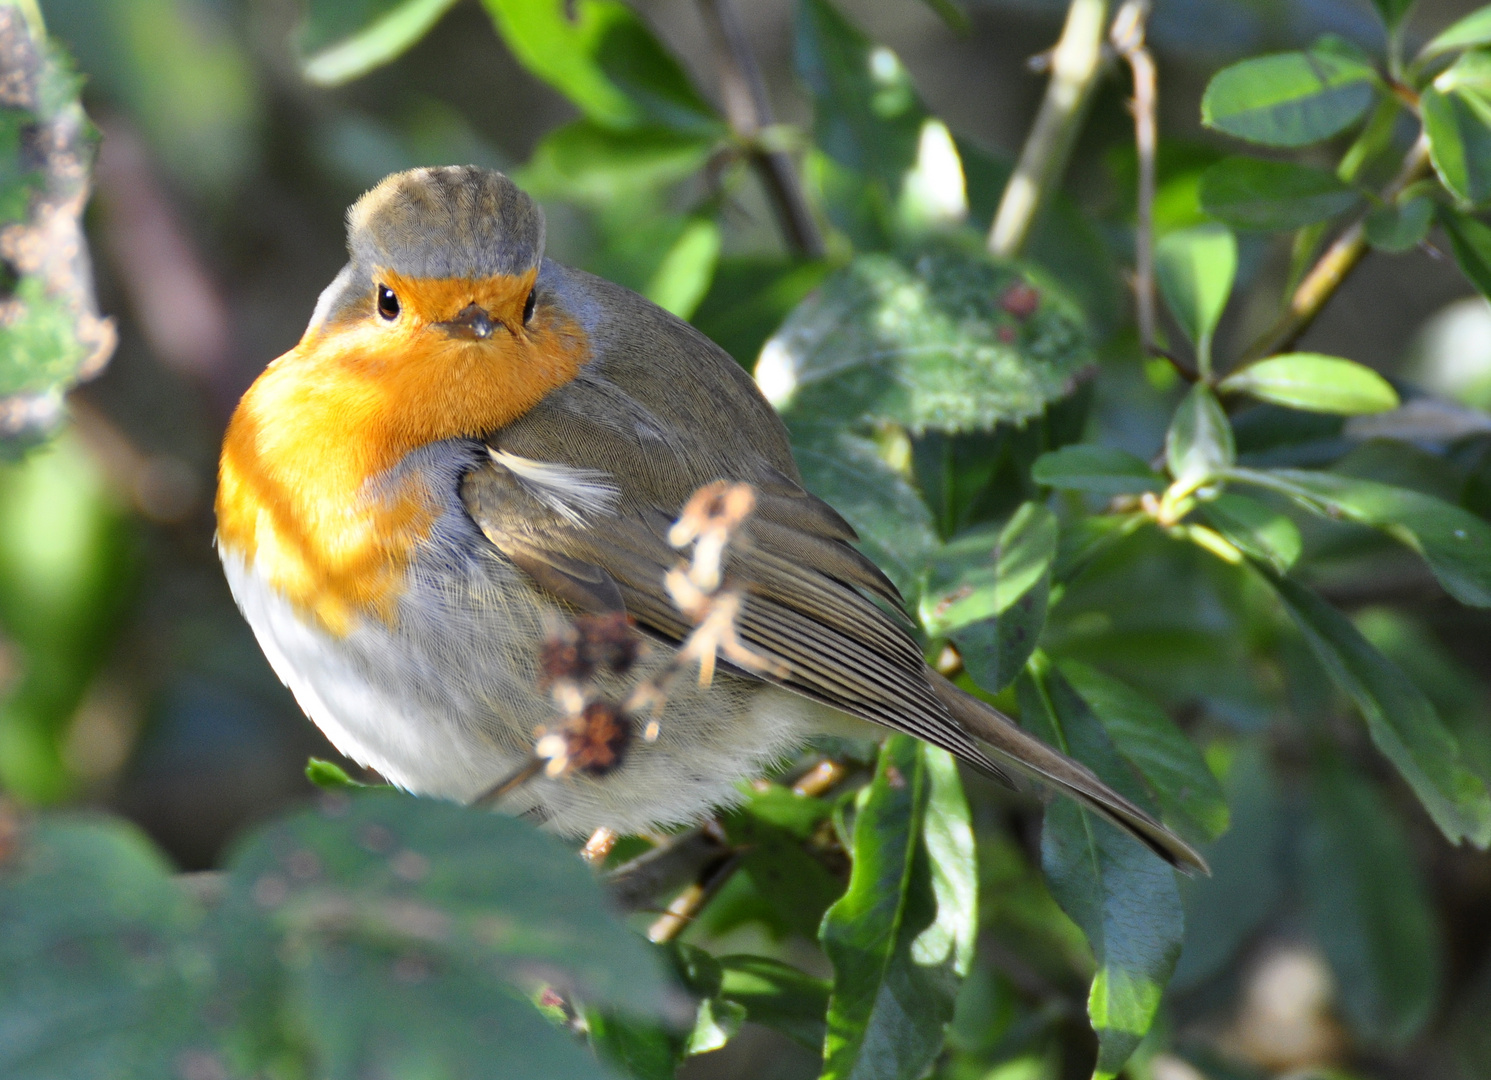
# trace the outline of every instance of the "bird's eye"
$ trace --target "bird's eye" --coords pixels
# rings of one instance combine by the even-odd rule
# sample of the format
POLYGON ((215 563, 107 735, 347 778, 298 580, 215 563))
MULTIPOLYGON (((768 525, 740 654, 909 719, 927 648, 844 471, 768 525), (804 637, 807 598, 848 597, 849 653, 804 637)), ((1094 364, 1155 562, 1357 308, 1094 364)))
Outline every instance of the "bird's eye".
POLYGON ((379 284, 377 288, 377 309, 380 316, 387 321, 393 321, 398 317, 400 310, 399 300, 393 291, 385 285, 379 284))
POLYGON ((523 325, 528 325, 532 318, 535 310, 536 300, 536 289, 531 289, 528 295, 523 312, 523 325))

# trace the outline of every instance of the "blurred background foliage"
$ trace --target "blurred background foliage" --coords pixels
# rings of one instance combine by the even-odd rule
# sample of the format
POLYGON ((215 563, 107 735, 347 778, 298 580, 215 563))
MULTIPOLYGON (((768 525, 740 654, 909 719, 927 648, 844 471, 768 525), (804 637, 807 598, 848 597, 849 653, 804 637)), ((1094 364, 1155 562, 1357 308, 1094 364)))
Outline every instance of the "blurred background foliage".
POLYGON ((1144 160, 1135 148, 1129 67, 1109 54, 1019 262, 989 259, 982 247, 1044 89, 1025 61, 1051 48, 1067 6, 1052 0, 314 0, 8 0, 0 5, 0 251, 6 269, 0 331, 0 767, 0 1073, 16 1077, 572 1076, 1024 1078, 1480 1077, 1491 1074, 1491 715, 1491 525, 1491 11, 1451 0, 1158 0, 1146 23, 1160 74, 1153 231, 1162 316, 1146 344, 1129 288, 1144 160), (729 873, 681 941, 653 950, 613 917, 571 850, 518 822, 341 786, 307 810, 306 757, 336 758, 274 678, 229 599, 210 542, 217 439, 239 393, 298 336, 319 291, 343 263, 343 209, 388 171, 449 162, 505 169, 545 205, 551 256, 618 280, 695 324, 750 369, 789 424, 806 480, 846 515, 909 601, 930 656, 1204 847, 1214 875, 1181 880, 1141 848, 1062 801, 1045 808, 908 741, 822 748, 844 767, 830 789, 802 794, 807 755, 720 820, 729 873), (1350 274, 1309 321, 1288 316, 1333 256, 1350 274), (96 188, 77 242, 88 161, 96 188))

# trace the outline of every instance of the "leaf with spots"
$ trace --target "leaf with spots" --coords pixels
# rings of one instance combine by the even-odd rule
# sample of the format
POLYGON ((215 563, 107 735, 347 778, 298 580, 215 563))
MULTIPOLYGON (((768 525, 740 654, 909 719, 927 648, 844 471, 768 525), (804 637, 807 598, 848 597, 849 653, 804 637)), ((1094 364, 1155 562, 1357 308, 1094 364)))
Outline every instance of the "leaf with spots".
POLYGON ((566 846, 518 819, 388 792, 370 791, 325 797, 319 809, 282 820, 251 839, 231 860, 228 890, 216 921, 223 940, 225 981, 254 1061, 297 1046, 307 1048, 317 1075, 354 1077, 372 1073, 518 1078, 595 1077, 600 1067, 570 1035, 545 1019, 526 998, 545 988, 644 1017, 672 1017, 675 996, 654 954, 615 918, 591 873, 566 846))

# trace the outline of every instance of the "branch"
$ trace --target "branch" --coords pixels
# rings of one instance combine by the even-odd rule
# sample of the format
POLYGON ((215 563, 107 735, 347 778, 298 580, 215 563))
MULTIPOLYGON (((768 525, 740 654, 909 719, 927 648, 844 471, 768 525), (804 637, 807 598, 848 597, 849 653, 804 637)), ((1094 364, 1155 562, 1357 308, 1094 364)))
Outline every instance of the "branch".
POLYGON ((1134 117, 1138 172, 1134 286, 1142 354, 1146 357, 1155 354, 1155 284, 1153 254, 1153 212, 1156 188, 1157 104, 1157 77, 1155 64, 1146 46, 1146 24, 1150 9, 1149 0, 1126 0, 1115 18, 1110 31, 1110 43, 1131 68, 1134 90, 1131 107, 1134 117))
POLYGON ((1004 190, 988 241, 988 249, 998 257, 1013 257, 1021 252, 1046 198, 1060 183, 1101 65, 1104 30, 1107 19, 1107 0, 1072 0, 1062 34, 1051 56, 1052 75, 1040 108, 1015 169, 1004 190))
MULTIPOLYGON (((1262 358, 1288 348, 1302 335, 1368 250, 1365 229, 1366 214, 1362 213, 1327 249, 1294 291, 1287 306, 1276 322, 1244 354, 1244 362, 1262 358)), ((1381 202, 1392 203, 1409 186, 1428 173, 1430 165, 1427 137, 1422 134, 1406 157, 1398 175, 1381 193, 1381 202)))
POLYGON ((749 155, 769 195, 788 244, 797 254, 818 259, 826 253, 825 245, 798 178, 790 155, 783 151, 765 149, 758 142, 761 132, 775 123, 765 85, 731 0, 699 0, 699 7, 714 47, 726 115, 736 136, 749 147, 749 155))

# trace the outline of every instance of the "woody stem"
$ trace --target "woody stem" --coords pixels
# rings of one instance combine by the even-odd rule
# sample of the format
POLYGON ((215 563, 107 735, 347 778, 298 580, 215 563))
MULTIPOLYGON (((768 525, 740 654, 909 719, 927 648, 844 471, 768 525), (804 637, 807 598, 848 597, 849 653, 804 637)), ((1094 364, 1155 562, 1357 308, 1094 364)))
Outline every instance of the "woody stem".
POLYGON ((786 240, 795 253, 814 259, 825 255, 824 240, 811 211, 791 157, 786 151, 765 149, 759 142, 760 134, 775 123, 765 84, 731 0, 699 0, 699 7, 714 47, 726 115, 736 136, 749 147, 749 156, 770 198, 786 240))

